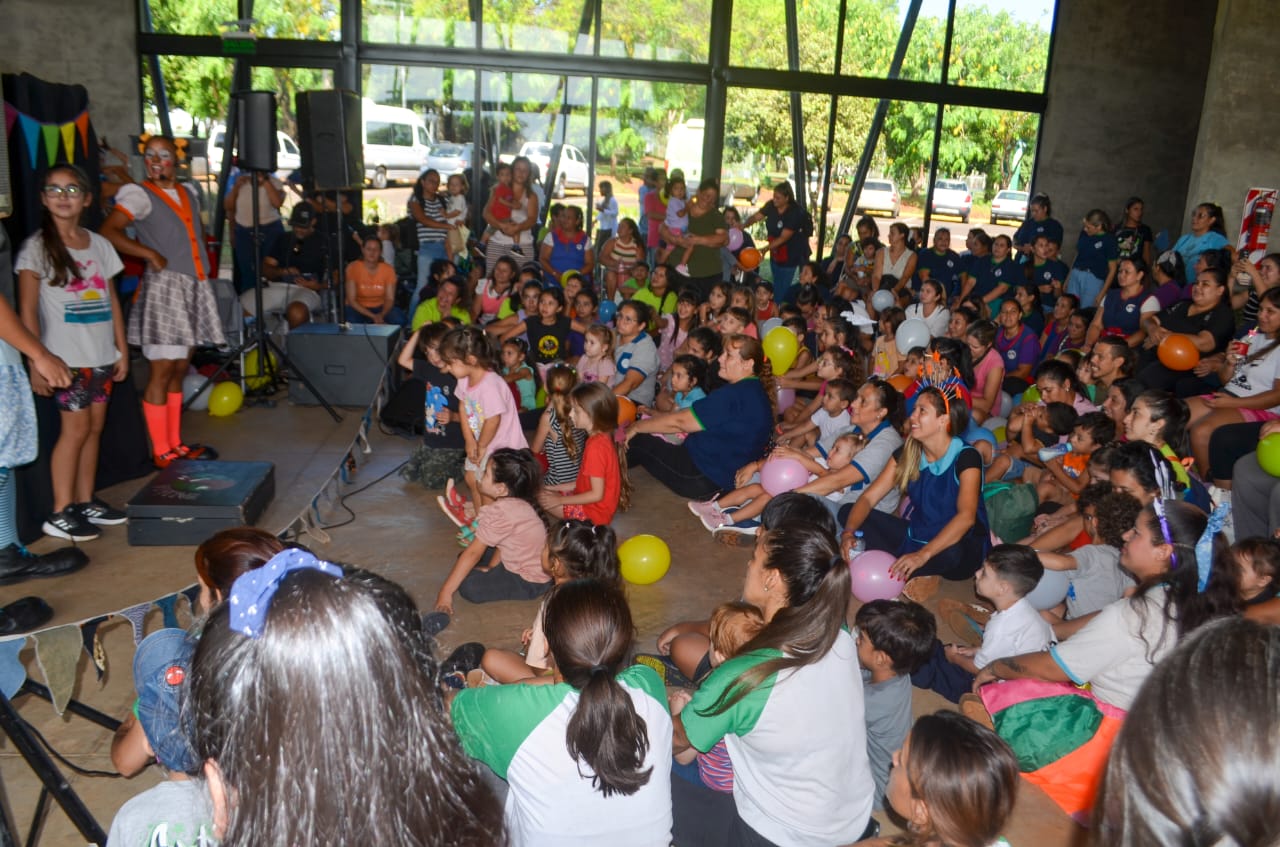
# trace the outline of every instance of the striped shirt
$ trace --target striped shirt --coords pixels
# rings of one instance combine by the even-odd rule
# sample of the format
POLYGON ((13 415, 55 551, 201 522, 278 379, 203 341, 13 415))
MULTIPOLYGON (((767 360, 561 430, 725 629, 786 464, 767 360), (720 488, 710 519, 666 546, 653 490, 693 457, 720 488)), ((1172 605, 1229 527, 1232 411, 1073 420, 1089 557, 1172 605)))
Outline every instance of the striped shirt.
POLYGON ((572 428, 572 437, 576 445, 575 455, 571 457, 568 453, 562 429, 557 415, 550 410, 550 433, 543 448, 549 465, 543 481, 549 485, 564 485, 576 481, 582 458, 587 434, 583 430, 572 428))
MULTIPOLYGON (((432 198, 420 198, 416 195, 411 195, 409 201, 410 206, 417 205, 422 209, 426 217, 434 221, 445 223, 444 211, 445 206, 440 194, 438 193, 432 198)), ((418 240, 420 244, 427 242, 444 242, 447 234, 447 229, 428 227, 417 221, 415 217, 418 240)))
POLYGON ((726 742, 722 739, 709 751, 705 753, 697 753, 696 762, 700 778, 703 784, 710 789, 725 793, 733 793, 733 767, 727 748, 726 742))

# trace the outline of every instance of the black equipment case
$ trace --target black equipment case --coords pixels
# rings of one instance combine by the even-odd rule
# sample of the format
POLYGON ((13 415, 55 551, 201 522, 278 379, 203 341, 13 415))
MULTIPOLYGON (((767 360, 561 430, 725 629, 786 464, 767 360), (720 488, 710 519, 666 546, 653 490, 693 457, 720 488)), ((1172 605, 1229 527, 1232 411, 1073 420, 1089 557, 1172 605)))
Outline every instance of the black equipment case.
POLYGON ((274 497, 274 464, 266 462, 197 461, 177 460, 157 475, 127 503, 128 543, 135 546, 175 546, 198 545, 221 529, 254 524, 274 497))

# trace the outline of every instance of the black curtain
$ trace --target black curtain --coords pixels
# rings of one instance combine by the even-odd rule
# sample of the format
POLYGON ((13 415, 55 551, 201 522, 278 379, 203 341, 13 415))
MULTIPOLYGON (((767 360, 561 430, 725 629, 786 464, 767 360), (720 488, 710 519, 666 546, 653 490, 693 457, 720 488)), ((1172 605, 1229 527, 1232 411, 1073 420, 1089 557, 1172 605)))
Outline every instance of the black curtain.
MULTIPOLYGON (((39 189, 50 164, 73 163, 87 173, 93 186, 100 184, 99 145, 88 116, 89 98, 84 86, 49 83, 27 74, 2 74, 10 174, 15 206, 14 216, 3 221, 13 248, 13 259, 24 240, 39 227, 41 210, 39 189), (61 128, 69 123, 76 124, 68 146, 61 128)), ((108 409, 95 486, 100 489, 152 472, 138 393, 130 380, 116 385, 108 409)), ((40 525, 53 507, 48 457, 60 431, 58 410, 51 399, 36 398, 39 427, 39 455, 35 461, 17 470, 18 532, 27 544, 42 535, 40 525)), ((95 203, 87 215, 86 226, 96 231, 104 219, 100 205, 95 203)))

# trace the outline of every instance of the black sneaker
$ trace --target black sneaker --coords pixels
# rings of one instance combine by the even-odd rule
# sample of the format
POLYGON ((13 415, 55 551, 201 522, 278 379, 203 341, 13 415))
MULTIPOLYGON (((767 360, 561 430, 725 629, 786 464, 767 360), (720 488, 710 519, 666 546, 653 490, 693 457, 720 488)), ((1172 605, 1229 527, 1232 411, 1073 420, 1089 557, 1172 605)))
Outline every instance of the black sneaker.
POLYGON ((63 547, 43 555, 34 554, 21 545, 16 543, 0 549, 0 585, 7 585, 35 578, 45 578, 61 576, 78 570, 88 564, 90 557, 77 547, 63 547))
POLYGON ((31 631, 45 626, 53 617, 53 609, 39 597, 29 596, 10 602, 0 609, 0 635, 8 636, 31 631))
POLYGON ((43 523, 42 529, 45 534, 54 537, 75 541, 85 541, 94 540, 100 537, 101 532, 81 517, 75 506, 69 506, 63 510, 52 515, 43 523))
POLYGON ((87 503, 75 504, 72 508, 76 509, 81 518, 91 524, 99 526, 114 526, 126 523, 127 519, 126 513, 109 505, 96 497, 87 503))

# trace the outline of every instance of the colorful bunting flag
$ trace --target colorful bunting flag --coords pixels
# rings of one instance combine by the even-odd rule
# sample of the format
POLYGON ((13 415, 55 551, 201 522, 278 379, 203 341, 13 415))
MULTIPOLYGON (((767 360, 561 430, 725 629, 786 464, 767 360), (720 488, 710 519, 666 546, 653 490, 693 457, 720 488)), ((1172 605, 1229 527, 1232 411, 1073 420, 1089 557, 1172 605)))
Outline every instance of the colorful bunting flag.
POLYGON ((45 678, 55 712, 61 716, 72 695, 76 680, 79 655, 83 648, 83 642, 79 625, 71 624, 41 631, 34 634, 37 662, 45 678))

